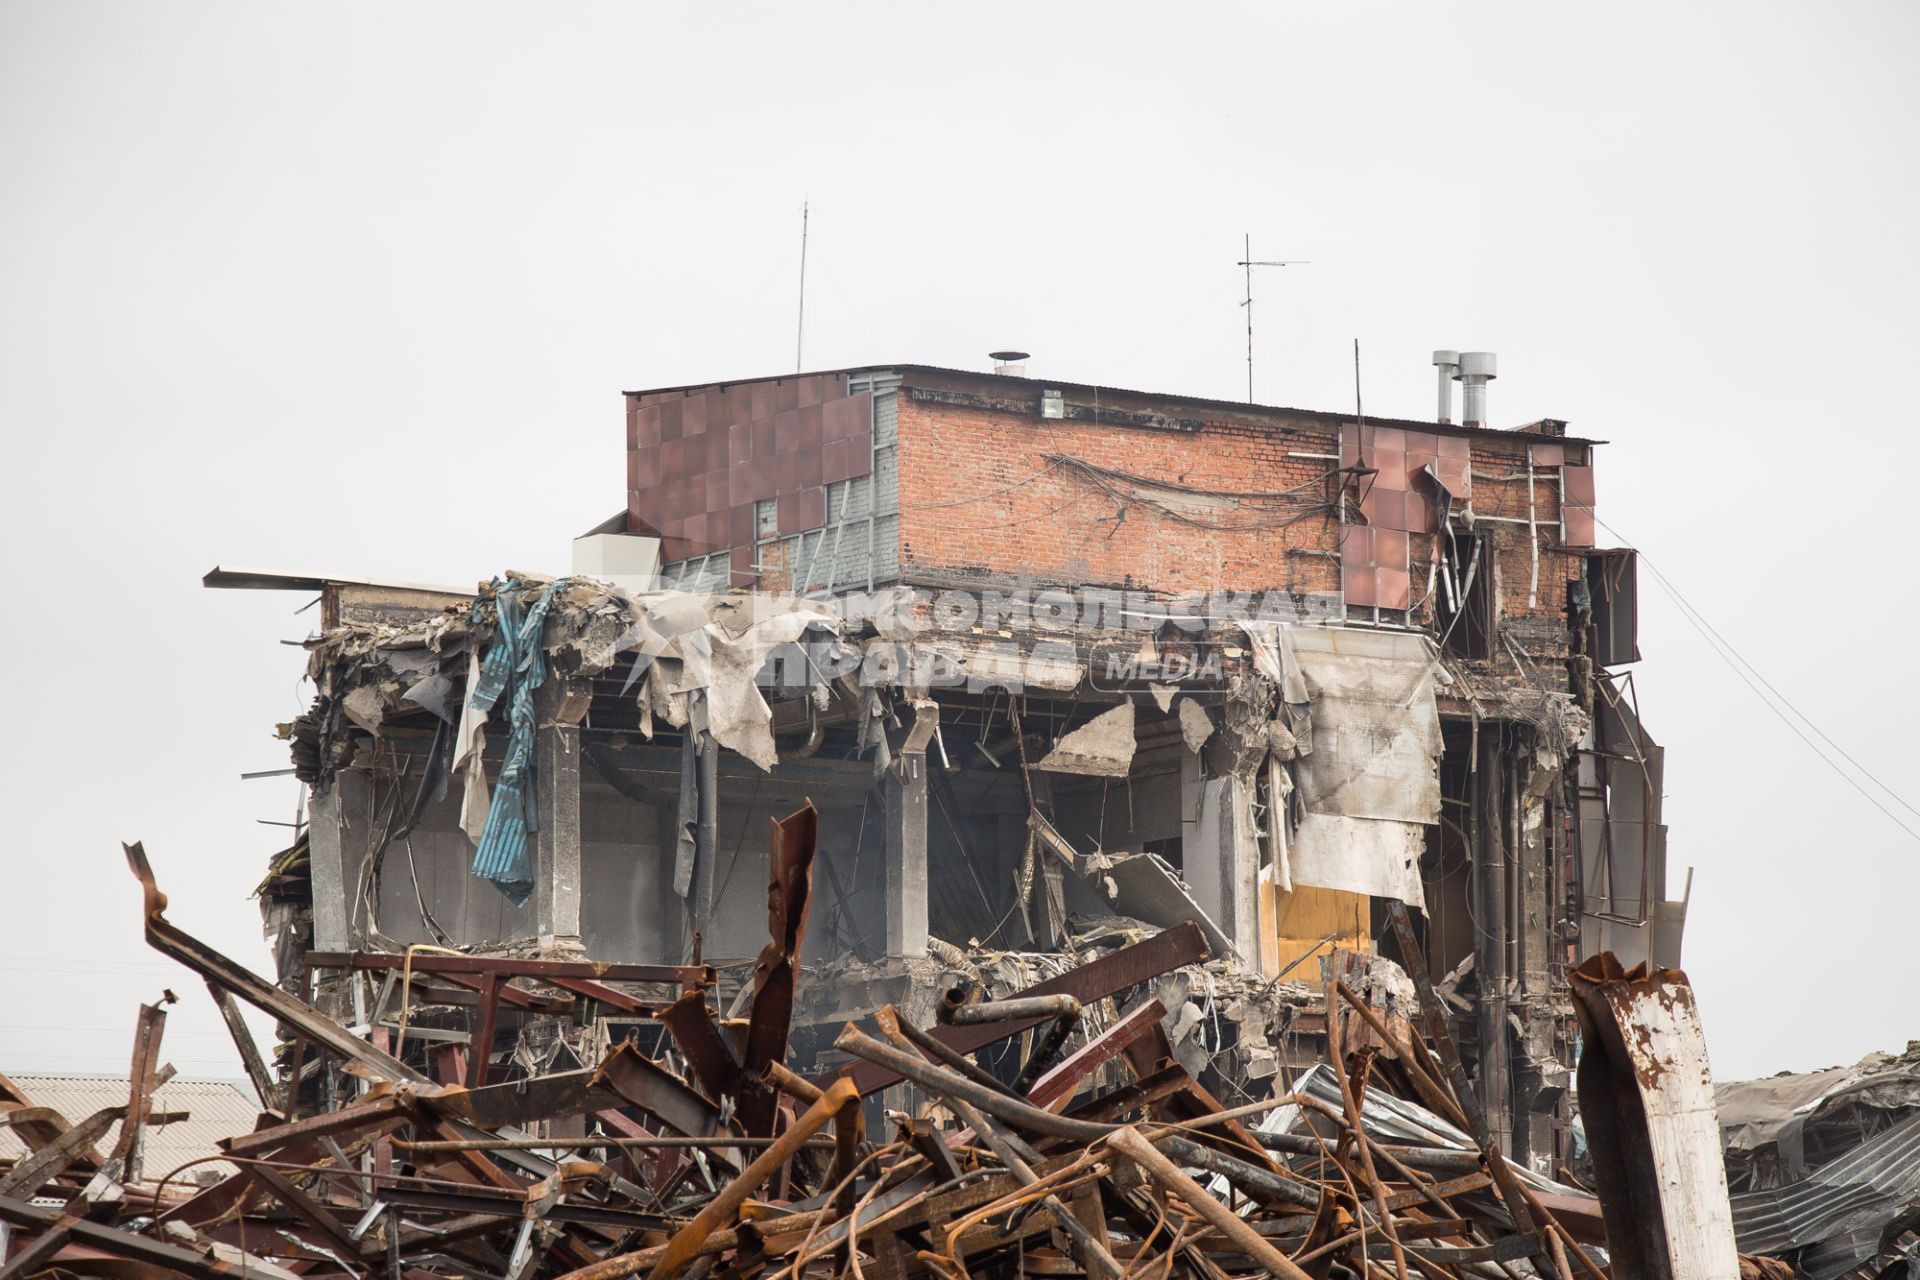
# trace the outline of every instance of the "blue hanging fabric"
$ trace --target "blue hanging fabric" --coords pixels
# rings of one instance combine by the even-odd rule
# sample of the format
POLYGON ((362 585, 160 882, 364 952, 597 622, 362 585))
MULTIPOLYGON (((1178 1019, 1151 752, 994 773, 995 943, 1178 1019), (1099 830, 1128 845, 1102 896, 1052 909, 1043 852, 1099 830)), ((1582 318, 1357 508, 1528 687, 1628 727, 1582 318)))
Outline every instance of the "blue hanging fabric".
POLYGON ((517 578, 493 583, 498 623, 496 639, 482 660, 478 684, 470 696, 477 712, 488 713, 504 693, 508 700, 510 732, 500 773, 492 794, 488 817, 472 863, 472 873, 491 882, 516 906, 524 905, 534 889, 529 836, 538 829, 533 757, 535 731, 534 692, 545 681, 547 670, 540 638, 554 596, 571 580, 559 579, 544 590, 531 608, 523 610, 523 589, 517 578))

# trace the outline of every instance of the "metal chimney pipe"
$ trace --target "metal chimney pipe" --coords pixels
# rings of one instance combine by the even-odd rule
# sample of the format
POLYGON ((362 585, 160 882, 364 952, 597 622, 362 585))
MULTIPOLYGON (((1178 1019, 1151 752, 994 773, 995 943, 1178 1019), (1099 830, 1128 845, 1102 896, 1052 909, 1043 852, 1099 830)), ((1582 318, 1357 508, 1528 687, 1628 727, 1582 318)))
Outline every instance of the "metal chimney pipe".
POLYGON ((1452 393, 1451 382, 1457 371, 1460 357, 1456 350, 1435 350, 1431 359, 1438 372, 1438 404, 1436 422, 1446 424, 1452 423, 1452 393))
POLYGON ((1462 405, 1462 424, 1471 427, 1486 427, 1486 384, 1497 377, 1495 354, 1490 352, 1462 352, 1459 358, 1458 370, 1453 377, 1463 384, 1462 405))
POLYGON ((990 358, 995 362, 994 373, 1001 376, 1025 377, 1025 361, 1030 358, 1029 353, 1012 350, 1003 350, 990 353, 990 358))

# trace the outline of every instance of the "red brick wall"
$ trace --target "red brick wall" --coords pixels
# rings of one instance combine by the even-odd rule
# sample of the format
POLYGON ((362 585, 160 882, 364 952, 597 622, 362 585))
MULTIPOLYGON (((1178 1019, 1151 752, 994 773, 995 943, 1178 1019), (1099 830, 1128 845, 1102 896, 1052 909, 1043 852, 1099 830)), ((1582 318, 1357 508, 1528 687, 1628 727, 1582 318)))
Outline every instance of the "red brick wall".
MULTIPOLYGON (((1501 617, 1534 622, 1540 629, 1527 648, 1538 656, 1563 651, 1568 586, 1580 576, 1585 547, 1561 548, 1560 463, 1589 464, 1588 449, 1522 433, 1450 439, 1443 451, 1419 431, 1393 431, 1383 458, 1369 432, 1367 466, 1402 466, 1401 484, 1412 496, 1404 518, 1382 520, 1376 533, 1340 524, 1323 505, 1334 459, 1299 455, 1341 453, 1340 427, 1310 419, 1224 420, 1181 431, 1041 418, 1035 414, 917 399, 903 389, 900 402, 901 561, 907 577, 934 583, 983 579, 1025 584, 1121 586, 1163 592, 1288 590, 1329 597, 1341 592, 1341 542, 1379 544, 1382 565, 1404 547, 1407 596, 1417 616, 1424 614, 1428 569, 1435 541, 1430 482, 1415 475, 1431 453, 1447 455, 1447 476, 1470 493, 1481 531, 1493 537, 1501 617), (1166 479, 1194 489, 1269 493, 1302 487, 1303 501, 1182 507, 1186 513, 1211 524, 1289 525, 1229 530, 1195 527, 1136 500, 1123 503, 1071 467, 1048 463, 1057 454, 1134 476, 1166 479), (1538 583, 1529 609, 1528 492, 1525 462, 1531 449, 1535 458, 1532 509, 1539 542, 1538 583)), ((1350 493, 1355 507, 1382 509, 1386 488, 1361 503, 1358 483, 1350 493)), ((1135 487, 1131 491, 1175 503, 1179 496, 1135 487)))
POLYGON ((1109 425, 921 401, 903 390, 900 405, 900 514, 902 568, 910 576, 932 579, 981 577, 1043 584, 1121 586, 1169 591, 1286 589, 1327 595, 1338 591, 1337 561, 1326 555, 1288 556, 1289 549, 1335 550, 1338 531, 1314 506, 1325 499, 1324 477, 1338 462, 1297 453, 1338 454, 1337 437, 1327 428, 1274 429, 1224 423, 1194 432, 1109 425), (1154 494, 1207 524, 1273 524, 1299 516, 1293 525, 1228 531, 1194 526, 1135 501, 1123 504, 1068 467, 1049 466, 1048 455, 1062 455, 1135 476, 1160 478, 1198 489, 1275 492, 1306 485, 1301 502, 1248 505, 1154 494))

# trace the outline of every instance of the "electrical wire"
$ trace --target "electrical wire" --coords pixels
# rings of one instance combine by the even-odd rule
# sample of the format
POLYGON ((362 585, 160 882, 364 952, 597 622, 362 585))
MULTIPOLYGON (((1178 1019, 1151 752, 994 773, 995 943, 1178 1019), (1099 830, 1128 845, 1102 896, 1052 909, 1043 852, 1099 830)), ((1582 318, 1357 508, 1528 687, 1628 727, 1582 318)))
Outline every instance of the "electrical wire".
MULTIPOLYGON (((1821 748, 1761 689, 1767 690, 1868 779, 1910 812, 1920 813, 1830 737, 1764 678, 1684 597, 1643 551, 1635 550, 1641 563, 1646 564, 1657 584, 1679 608, 1684 617, 1728 667, 1785 726, 1857 792, 1909 836, 1920 842, 1920 831, 1909 825, 1821 748)), ((1595 515, 1595 522, 1631 547, 1632 541, 1595 515)))

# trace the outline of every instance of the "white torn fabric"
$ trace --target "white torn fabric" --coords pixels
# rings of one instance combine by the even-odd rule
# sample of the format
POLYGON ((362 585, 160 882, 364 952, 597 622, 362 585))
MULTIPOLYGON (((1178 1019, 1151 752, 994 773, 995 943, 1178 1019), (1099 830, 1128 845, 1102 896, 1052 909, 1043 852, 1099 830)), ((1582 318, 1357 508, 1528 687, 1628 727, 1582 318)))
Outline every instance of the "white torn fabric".
POLYGON ((756 678, 774 648, 797 640, 813 622, 832 620, 824 611, 797 609, 753 622, 733 637, 717 623, 705 633, 709 644, 707 702, 710 732, 721 745, 734 751, 769 772, 779 760, 771 729, 772 713, 759 689, 756 678))
POLYGON ((1426 844, 1424 824, 1312 813, 1305 813, 1295 831, 1289 853, 1293 883, 1396 899, 1424 913, 1426 909, 1418 863, 1426 844))
POLYGON ((484 767, 486 715, 472 705, 472 692, 479 686, 481 662, 478 644, 470 648, 468 669, 465 682, 466 693, 455 737, 456 745, 452 771, 464 775, 461 826, 477 847, 483 835, 490 806, 490 797, 484 767))
POLYGON ((1129 772, 1136 748, 1134 705, 1129 701, 1120 704, 1057 740, 1052 751, 1035 766, 1043 770, 1106 777, 1125 777, 1129 772))
POLYGON ((1430 824, 1439 821, 1440 794, 1437 762, 1443 749, 1428 649, 1424 637, 1349 628, 1286 628, 1313 703, 1312 753, 1303 753, 1294 766, 1304 809, 1311 814, 1430 824))
POLYGON ((1287 815, 1289 798, 1294 788, 1289 772, 1279 758, 1270 754, 1265 763, 1268 786, 1267 822, 1270 845, 1274 853, 1272 882, 1283 892, 1292 892, 1294 886, 1291 851, 1287 815))
POLYGON ((1213 721, 1203 706, 1190 697, 1180 700, 1178 716, 1183 741, 1190 752, 1198 753, 1214 731, 1213 721))

